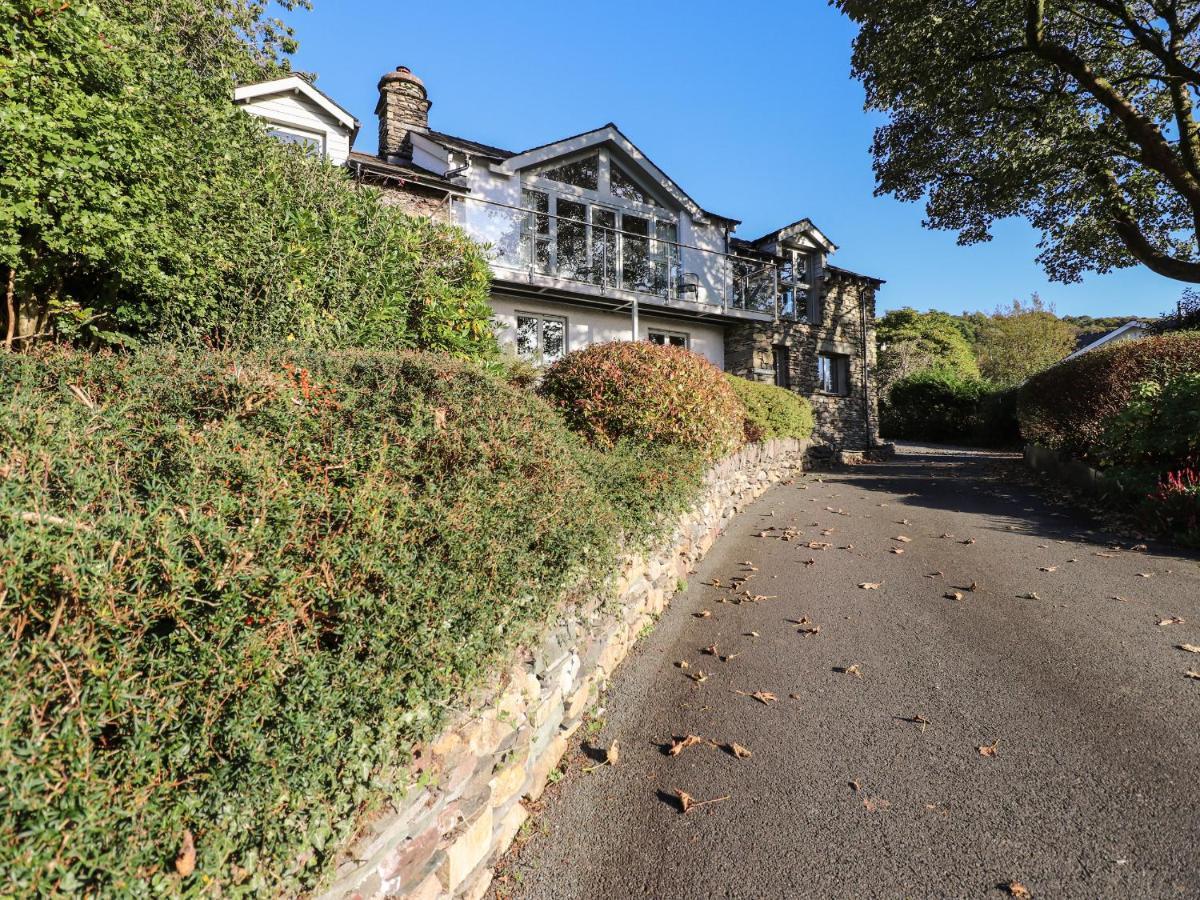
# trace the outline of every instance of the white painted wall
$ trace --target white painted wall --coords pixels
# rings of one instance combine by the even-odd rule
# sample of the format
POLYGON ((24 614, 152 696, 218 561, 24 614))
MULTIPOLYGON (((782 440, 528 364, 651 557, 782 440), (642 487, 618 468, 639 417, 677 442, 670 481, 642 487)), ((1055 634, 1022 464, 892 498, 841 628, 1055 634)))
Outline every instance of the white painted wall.
POLYGON ((269 125, 313 135, 322 141, 323 151, 335 165, 340 165, 346 161, 351 150, 350 132, 346 127, 304 96, 289 92, 256 97, 242 102, 241 106, 248 113, 265 120, 269 125))
MULTIPOLYGON (((562 303, 529 300, 494 293, 491 302, 495 318, 497 335, 503 347, 515 347, 516 312, 528 312, 567 318, 568 351, 580 350, 592 344, 618 340, 630 340, 632 332, 632 314, 585 309, 562 303)), ((722 327, 692 320, 663 317, 643 312, 639 317, 639 339, 648 339, 648 331, 660 328, 673 332, 688 333, 690 340, 690 349, 706 358, 720 368, 724 368, 724 336, 722 327)))

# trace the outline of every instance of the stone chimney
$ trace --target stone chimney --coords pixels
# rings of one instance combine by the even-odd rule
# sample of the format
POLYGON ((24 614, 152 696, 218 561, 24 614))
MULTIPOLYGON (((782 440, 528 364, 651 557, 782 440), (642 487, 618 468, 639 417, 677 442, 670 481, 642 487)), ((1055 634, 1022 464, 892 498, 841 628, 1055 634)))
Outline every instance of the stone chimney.
POLYGON ((401 66, 382 77, 379 83, 379 100, 375 111, 379 122, 379 155, 385 159, 411 157, 411 146, 407 138, 410 131, 428 132, 428 112, 432 104, 428 97, 423 82, 406 67, 401 66))

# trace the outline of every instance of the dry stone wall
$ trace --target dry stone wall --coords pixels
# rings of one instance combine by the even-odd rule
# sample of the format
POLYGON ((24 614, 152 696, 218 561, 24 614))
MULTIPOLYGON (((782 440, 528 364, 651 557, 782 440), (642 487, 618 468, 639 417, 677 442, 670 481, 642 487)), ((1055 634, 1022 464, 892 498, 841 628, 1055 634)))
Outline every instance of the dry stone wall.
POLYGON ((523 801, 538 799, 585 715, 644 628, 655 621, 684 580, 735 515, 775 483, 802 472, 807 442, 779 439, 745 447, 708 470, 700 500, 679 519, 671 536, 653 551, 624 558, 609 587, 562 608, 535 645, 518 650, 495 687, 474 697, 433 742, 421 747, 411 774, 413 786, 349 848, 330 888, 322 896, 328 900, 372 900, 376 898, 480 898, 491 884, 491 867, 511 843, 528 816, 523 801))

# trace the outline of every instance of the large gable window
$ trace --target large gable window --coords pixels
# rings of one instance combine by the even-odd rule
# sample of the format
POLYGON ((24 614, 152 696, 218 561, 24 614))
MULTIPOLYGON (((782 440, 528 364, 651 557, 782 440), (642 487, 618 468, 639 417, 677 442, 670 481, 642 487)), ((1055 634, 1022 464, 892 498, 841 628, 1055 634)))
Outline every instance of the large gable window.
POLYGON ((611 163, 610 181, 611 191, 614 196, 627 200, 645 204, 653 204, 653 200, 645 190, 618 164, 611 163))
POLYGON ((592 155, 541 171, 541 176, 548 180, 581 188, 587 190, 595 191, 599 189, 599 154, 592 155))

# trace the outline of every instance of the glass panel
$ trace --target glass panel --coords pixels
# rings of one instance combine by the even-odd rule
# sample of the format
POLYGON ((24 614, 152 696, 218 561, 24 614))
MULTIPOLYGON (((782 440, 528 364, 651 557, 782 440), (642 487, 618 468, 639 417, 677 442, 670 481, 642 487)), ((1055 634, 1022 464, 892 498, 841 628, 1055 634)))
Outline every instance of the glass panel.
POLYGON ((538 332, 539 320, 535 317, 518 315, 517 320, 516 336, 517 340, 517 353, 522 357, 536 362, 538 353, 538 332))
POLYGON ((625 213, 622 217, 622 228, 626 233, 623 237, 622 264, 622 286, 627 289, 649 293, 653 284, 654 273, 650 258, 649 237, 650 220, 625 213))
POLYGON ((780 312, 780 316, 786 318, 796 318, 796 306, 795 301, 796 293, 795 289, 787 285, 781 284, 779 298, 780 312))
POLYGON ((583 204, 558 197, 557 202, 557 259, 558 275, 567 278, 579 278, 590 279, 591 275, 588 260, 587 231, 586 219, 587 207, 583 204))
POLYGON ((542 363, 551 363, 563 357, 566 347, 565 320, 558 318, 548 317, 543 320, 542 331, 542 363))
POLYGON ((522 194, 524 207, 532 212, 526 214, 523 226, 523 263, 528 266, 531 262, 529 254, 532 245, 532 264, 540 271, 550 271, 550 217, 544 214, 549 212, 549 198, 546 193, 532 190, 524 190, 522 194))
POLYGON ((599 162, 598 155, 593 155, 561 165, 551 169, 544 170, 541 174, 544 178, 565 184, 571 185, 593 191, 598 190, 598 172, 599 162))
POLYGON ((593 206, 592 213, 591 278, 592 282, 615 287, 617 275, 618 254, 616 228, 616 212, 593 206))
POLYGON ((732 289, 734 306, 744 309, 765 312, 774 312, 775 304, 774 268, 769 262, 745 259, 733 259, 732 264, 732 289))
POLYGON ((675 296, 680 277, 679 252, 677 244, 677 228, 674 223, 659 220, 655 222, 656 234, 654 265, 655 269, 654 282, 654 292, 662 296, 669 297, 675 296))
POLYGON ((319 154, 322 148, 323 140, 315 135, 306 135, 280 129, 270 129, 268 134, 282 143, 292 145, 297 145, 310 152, 319 154))
POLYGON ((669 335, 669 344, 672 346, 687 348, 687 337, 684 335, 669 335))
POLYGON ((528 214, 514 209, 475 202, 464 201, 455 204, 459 224, 478 242, 486 246, 486 257, 495 264, 503 267, 524 268, 528 266, 529 235, 527 226, 528 214))
POLYGON ((659 332, 649 332, 649 341, 654 344, 661 346, 665 345, 666 341, 666 335, 659 332))
POLYGON ((775 374, 775 383, 777 387, 790 388, 790 352, 788 347, 783 345, 773 347, 773 359, 775 374))
POLYGON ((649 204, 653 203, 652 198, 638 185, 636 181, 617 164, 613 162, 610 167, 610 188, 613 195, 628 200, 649 204))

